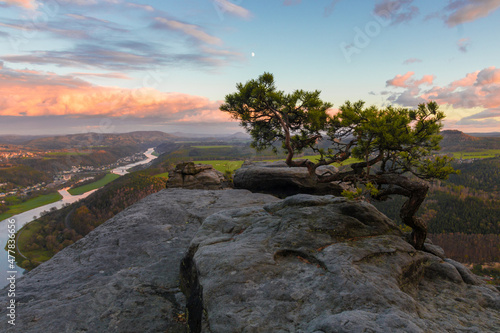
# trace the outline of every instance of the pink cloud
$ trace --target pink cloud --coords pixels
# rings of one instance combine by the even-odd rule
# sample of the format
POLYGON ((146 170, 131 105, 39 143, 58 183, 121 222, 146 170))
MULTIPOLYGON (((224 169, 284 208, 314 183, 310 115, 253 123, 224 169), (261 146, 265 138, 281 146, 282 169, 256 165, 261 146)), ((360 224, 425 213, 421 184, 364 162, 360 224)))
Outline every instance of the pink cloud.
POLYGON ((467 109, 480 107, 479 108, 495 109, 500 107, 500 70, 494 67, 490 67, 479 71, 467 74, 462 78, 454 81, 445 86, 435 86, 423 91, 421 87, 422 84, 432 85, 434 80, 434 75, 426 75, 419 80, 412 80, 413 72, 409 72, 404 75, 398 75, 394 78, 386 82, 388 86, 401 87, 406 88, 405 91, 391 94, 387 100, 406 106, 414 106, 424 101, 434 100, 441 104, 447 104, 455 108, 463 108, 467 109))
POLYGON ((477 78, 476 84, 479 85, 486 85, 491 84, 500 83, 500 69, 493 67, 493 66, 488 68, 484 69, 478 73, 477 78))
POLYGON ((157 26, 165 28, 169 30, 178 31, 190 36, 195 39, 199 41, 203 42, 207 44, 218 45, 222 45, 222 40, 205 32, 199 26, 169 19, 161 17, 156 17, 157 26))
POLYGON ((416 81, 413 83, 417 86, 419 86, 423 84, 431 85, 432 84, 435 77, 434 75, 424 75, 422 78, 422 79, 416 81))
POLYGON ((477 80, 477 76, 479 73, 479 71, 475 71, 477 72, 469 73, 464 78, 454 81, 450 84, 450 88, 457 89, 455 88, 461 87, 465 87, 473 85, 476 81, 477 80))
POLYGON ((413 87, 415 88, 423 84, 428 84, 428 85, 432 84, 434 79, 434 75, 425 75, 419 80, 411 79, 415 72, 410 71, 403 75, 397 75, 392 79, 386 81, 386 86, 390 86, 406 88, 413 87))
POLYGON ((249 19, 252 17, 252 13, 250 11, 243 7, 239 6, 236 4, 228 0, 213 0, 214 2, 214 6, 224 13, 228 13, 241 18, 245 19, 249 19))
POLYGON ((118 72, 112 73, 88 73, 76 72, 71 74, 72 76, 85 77, 85 76, 96 77, 106 78, 117 79, 131 80, 132 78, 126 74, 124 73, 116 73, 118 72))
POLYGON ((147 88, 137 89, 130 89, 101 86, 96 86, 72 76, 61 76, 51 73, 44 73, 33 71, 17 71, 3 68, 0 72, 0 116, 72 116, 76 117, 87 116, 95 116, 118 117, 127 116, 137 118, 160 118, 172 122, 223 122, 231 120, 225 113, 219 111, 220 101, 213 101, 205 97, 173 92, 169 93, 147 88))
POLYGON ((446 19, 446 24, 451 27, 468 22, 471 22, 480 18, 487 16, 500 7, 500 2, 497 0, 462 0, 458 1, 453 1, 448 5, 446 9, 453 11, 446 19))
POLYGON ((5 2, 9 4, 18 6, 30 9, 32 9, 36 8, 36 0, 6 0, 2 1, 5 2))
POLYGON ((415 73, 410 71, 403 75, 396 75, 393 79, 386 81, 386 86, 404 87, 408 87, 408 82, 407 82, 415 73))

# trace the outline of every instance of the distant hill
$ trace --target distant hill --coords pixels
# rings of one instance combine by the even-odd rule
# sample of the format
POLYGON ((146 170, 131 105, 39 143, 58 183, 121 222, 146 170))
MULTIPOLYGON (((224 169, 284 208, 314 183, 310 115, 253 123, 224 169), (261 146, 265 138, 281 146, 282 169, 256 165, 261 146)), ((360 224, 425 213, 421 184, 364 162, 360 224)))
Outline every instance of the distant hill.
POLYGON ((76 134, 38 138, 25 143, 26 146, 45 149, 83 149, 91 147, 137 146, 138 145, 142 148, 147 148, 155 146, 173 138, 173 135, 158 131, 137 131, 137 132, 114 134, 92 133, 76 134))
POLYGON ((476 137, 462 132, 457 130, 445 130, 440 133, 443 138, 440 144, 443 151, 471 151, 483 149, 500 149, 500 137, 476 137))
POLYGON ((235 140, 250 139, 250 135, 247 134, 243 132, 238 132, 231 134, 217 134, 191 133, 179 132, 175 132, 171 134, 177 137, 186 139, 187 138, 194 138, 198 139, 203 138, 207 138, 215 140, 227 139, 228 140, 235 140))
POLYGON ((471 136, 478 137, 500 137, 500 132, 489 132, 485 133, 465 133, 471 136))
POLYGON ((32 136, 30 135, 0 135, 0 143, 5 144, 21 145, 33 140, 49 136, 47 135, 32 136))

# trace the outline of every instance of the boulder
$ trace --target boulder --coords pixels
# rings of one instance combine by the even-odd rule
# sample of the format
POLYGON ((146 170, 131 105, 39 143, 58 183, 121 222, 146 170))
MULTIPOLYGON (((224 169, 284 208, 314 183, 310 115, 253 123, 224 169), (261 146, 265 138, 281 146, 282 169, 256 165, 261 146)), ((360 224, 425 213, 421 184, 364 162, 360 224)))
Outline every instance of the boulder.
POLYGON ((181 267, 181 284, 187 297, 188 321, 192 332, 382 332, 497 332, 500 325, 500 293, 495 289, 480 282, 462 265, 427 252, 418 251, 405 241, 405 237, 391 221, 368 203, 347 201, 344 197, 297 195, 265 206, 221 211, 207 218, 194 238, 181 267))
POLYGON ((0 315, 3 319, 0 328, 1 332, 37 333, 44 332, 74 333, 79 332, 110 332, 125 333, 148 332, 187 332, 184 318, 185 298, 179 288, 179 271, 180 263, 192 239, 205 217, 223 209, 259 205, 278 200, 272 196, 252 193, 245 190, 207 191, 201 190, 167 189, 154 194, 135 204, 98 227, 81 240, 57 253, 53 258, 39 266, 16 281, 16 326, 7 325, 6 307, 9 300, 7 288, 0 292, 0 315))
POLYGON ((212 165, 204 164, 194 164, 192 161, 187 163, 182 163, 177 165, 174 170, 169 172, 169 178, 167 182, 167 188, 177 188, 196 189, 217 190, 230 187, 228 183, 225 179, 223 174, 212 167, 212 165))
MULTIPOLYGON (((281 197, 285 197, 301 193, 321 195, 326 194, 340 195, 346 187, 337 182, 325 183, 315 183, 309 176, 307 168, 303 167, 288 167, 284 161, 278 162, 254 162, 256 163, 245 162, 240 169, 236 170, 233 177, 234 188, 248 189, 253 192, 258 192, 272 194, 281 197)), ((318 175, 326 173, 335 173, 339 170, 333 166, 321 166, 315 171, 318 175)))

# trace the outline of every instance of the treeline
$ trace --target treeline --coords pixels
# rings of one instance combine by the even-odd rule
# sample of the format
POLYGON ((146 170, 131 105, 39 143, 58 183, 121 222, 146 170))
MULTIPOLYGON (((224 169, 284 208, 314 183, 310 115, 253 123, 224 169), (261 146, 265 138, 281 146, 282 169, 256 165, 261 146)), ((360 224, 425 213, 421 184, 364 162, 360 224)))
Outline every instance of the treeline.
POLYGON ((0 183, 10 183, 22 187, 32 186, 44 182, 49 183, 52 179, 50 176, 43 172, 37 170, 29 166, 24 165, 20 165, 9 168, 4 169, 0 169, 0 183))
POLYGON ((448 233, 446 234, 430 234, 429 237, 433 243, 443 248, 447 257, 448 257, 463 263, 477 263, 500 262, 500 234, 475 234, 453 233, 448 233))
MULTIPOLYGON (((29 257, 29 251, 48 251, 51 256, 80 239, 101 224, 134 203, 166 187, 166 178, 154 177, 155 173, 163 172, 162 168, 132 173, 124 176, 112 182, 83 200, 57 211, 49 212, 35 221, 41 225, 38 232, 33 234, 29 240, 26 247, 20 250, 29 257)), ((27 268, 35 266, 33 262, 26 262, 22 264, 27 268)))
POLYGON ((424 204, 422 211, 425 216, 429 226, 429 232, 434 233, 447 233, 460 232, 468 234, 500 234, 500 200, 494 200, 471 196, 462 197, 460 193, 448 193, 440 191, 433 191, 429 198, 424 204))
MULTIPOLYGON (((461 170, 461 175, 455 175, 448 180, 432 186, 417 215, 427 221, 429 232, 434 234, 441 233, 492 234, 500 234, 500 194, 493 190, 500 185, 500 158, 493 158, 466 164, 456 165, 457 169, 461 170), (470 187, 463 184, 470 184, 470 187)), ((375 206, 390 218, 400 222, 399 213, 400 208, 406 199, 402 197, 395 196, 386 202, 372 202, 375 206)))
MULTIPOLYGON (((429 232, 434 234, 441 233, 454 233, 459 232, 467 234, 500 234, 500 200, 492 199, 488 197, 478 197, 474 196, 472 191, 465 194, 460 191, 459 192, 436 190, 431 190, 416 216, 423 218, 427 222, 429 232)), ((376 201, 372 202, 380 211, 398 223, 402 223, 399 216, 400 208, 407 198, 395 196, 392 200, 381 202, 376 201)))
POLYGON ((492 158, 477 160, 471 163, 461 163, 463 164, 454 163, 454 168, 461 170, 460 175, 450 175, 449 183, 474 189, 492 192, 495 191, 500 191, 500 158, 492 158))
MULTIPOLYGON (((423 218, 427 223, 430 236, 433 242, 443 248, 447 256, 461 262, 473 263, 496 262, 500 261, 500 195, 499 191, 500 183, 500 158, 490 158, 492 159, 477 160, 472 163, 462 164, 456 164, 455 168, 460 170, 461 174, 451 176, 449 180, 434 184, 431 188, 417 215, 423 218)), ((400 223, 399 211, 406 198, 396 196, 385 202, 372 202, 377 208, 389 217, 400 223)))
POLYGON ((138 173, 127 175, 114 182, 110 183, 110 186, 99 191, 94 195, 90 197, 75 208, 74 212, 70 217, 70 226, 80 235, 86 235, 96 227, 131 205, 147 196, 160 190, 166 188, 166 179, 152 176, 139 172, 138 173))

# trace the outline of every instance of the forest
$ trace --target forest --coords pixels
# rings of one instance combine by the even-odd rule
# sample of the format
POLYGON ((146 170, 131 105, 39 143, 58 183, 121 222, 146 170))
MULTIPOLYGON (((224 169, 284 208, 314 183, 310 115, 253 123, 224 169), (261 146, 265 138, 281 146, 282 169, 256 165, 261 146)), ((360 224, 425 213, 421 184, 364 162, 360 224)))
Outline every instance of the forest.
MULTIPOLYGON (((461 163, 455 162, 454 167, 462 172, 458 175, 453 175, 446 181, 437 182, 433 184, 418 214, 427 221, 431 240, 442 247, 448 256, 461 262, 471 263, 484 262, 500 262, 500 201, 500 157, 476 160, 470 163, 461 163)), ((404 202, 404 198, 396 198, 392 201, 380 202, 371 202, 381 211, 394 220, 399 221, 398 213, 400 205, 404 202)))

